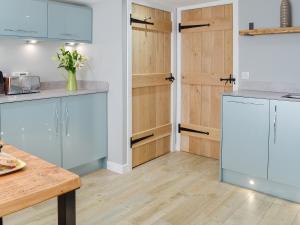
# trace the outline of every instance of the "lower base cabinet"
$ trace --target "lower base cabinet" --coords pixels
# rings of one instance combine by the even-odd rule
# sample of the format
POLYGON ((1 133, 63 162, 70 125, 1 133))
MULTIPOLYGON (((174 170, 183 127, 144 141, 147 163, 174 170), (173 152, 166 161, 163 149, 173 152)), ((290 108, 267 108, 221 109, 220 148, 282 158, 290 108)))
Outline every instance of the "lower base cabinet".
POLYGON ((222 167, 233 171, 237 171, 257 177, 263 178, 267 178, 268 160, 268 152, 269 120, 269 100, 234 97, 223 97, 223 127, 222 158, 222 167))
POLYGON ((54 98, 50 99, 31 101, 0 104, 1 114, 1 138, 4 142, 15 146, 20 149, 28 152, 39 157, 57 165, 62 166, 61 149, 60 117, 60 99, 54 98))
POLYGON ((300 181, 299 177, 300 165, 299 161, 300 157, 300 102, 249 98, 229 96, 223 96, 222 145, 221 180, 229 183, 248 188, 300 203, 300 181))
POLYGON ((269 180, 276 182, 285 184, 300 188, 300 180, 299 176, 300 168, 300 122, 300 102, 276 101, 271 101, 270 114, 271 114, 270 123, 270 139, 269 162, 269 180))
POLYGON ((98 93, 94 94, 80 95, 48 99, 0 104, 1 118, 1 137, 4 142, 10 144, 50 162, 67 169, 72 169, 107 157, 107 97, 106 93, 98 93))
POLYGON ((63 120, 62 132, 63 160, 63 168, 69 169, 106 157, 107 153, 107 121, 106 104, 106 95, 93 94, 93 95, 70 96, 62 98, 63 120))

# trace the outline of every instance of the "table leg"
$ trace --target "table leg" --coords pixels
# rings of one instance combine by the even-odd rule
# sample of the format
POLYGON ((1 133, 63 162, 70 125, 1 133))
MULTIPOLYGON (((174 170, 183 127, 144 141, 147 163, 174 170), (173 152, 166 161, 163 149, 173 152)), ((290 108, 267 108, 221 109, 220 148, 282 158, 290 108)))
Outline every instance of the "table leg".
POLYGON ((4 219, 0 218, 0 225, 3 225, 3 220, 4 219))
POLYGON ((76 225, 76 198, 75 191, 71 191, 73 192, 70 192, 58 197, 58 225, 76 225))

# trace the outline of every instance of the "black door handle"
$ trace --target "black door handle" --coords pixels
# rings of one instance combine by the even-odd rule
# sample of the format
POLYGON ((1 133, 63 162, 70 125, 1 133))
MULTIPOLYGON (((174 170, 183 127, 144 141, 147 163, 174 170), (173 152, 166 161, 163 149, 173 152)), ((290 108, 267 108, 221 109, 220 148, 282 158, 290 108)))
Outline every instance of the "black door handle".
POLYGON ((225 81, 225 85, 228 83, 233 84, 231 83, 235 84, 236 79, 231 75, 233 74, 230 74, 229 78, 221 78, 220 80, 221 82, 225 81))
POLYGON ((130 143, 131 141, 131 147, 135 144, 136 144, 151 137, 154 137, 154 134, 149 134, 151 135, 147 135, 147 136, 136 139, 131 138, 130 143))
POLYGON ((174 77, 172 73, 170 73, 170 76, 164 79, 167 80, 169 80, 172 84, 174 82, 176 78, 174 77))

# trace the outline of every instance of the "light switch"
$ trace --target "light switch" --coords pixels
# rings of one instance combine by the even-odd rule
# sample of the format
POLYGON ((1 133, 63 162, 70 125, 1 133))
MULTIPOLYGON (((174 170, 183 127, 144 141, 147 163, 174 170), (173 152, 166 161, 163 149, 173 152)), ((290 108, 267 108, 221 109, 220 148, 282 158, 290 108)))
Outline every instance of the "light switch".
POLYGON ((241 79, 248 80, 250 79, 250 72, 242 72, 241 75, 241 79))

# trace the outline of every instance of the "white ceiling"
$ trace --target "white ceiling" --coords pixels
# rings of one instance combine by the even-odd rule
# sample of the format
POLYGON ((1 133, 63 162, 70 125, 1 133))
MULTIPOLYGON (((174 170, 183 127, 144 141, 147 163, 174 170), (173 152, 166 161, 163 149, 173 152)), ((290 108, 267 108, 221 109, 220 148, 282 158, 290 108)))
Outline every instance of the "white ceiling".
MULTIPOLYGON (((190 5, 206 2, 212 1, 214 0, 143 0, 140 2, 146 2, 155 5, 159 5, 164 6, 168 8, 175 8, 190 5)), ((68 2, 72 2, 84 4, 90 4, 103 1, 115 1, 113 0, 62 0, 68 2)))
POLYGON ((212 1, 213 0, 149 0, 149 2, 154 2, 152 3, 158 4, 165 5, 165 6, 174 8, 179 7, 191 5, 195 4, 199 4, 200 3, 212 1))

